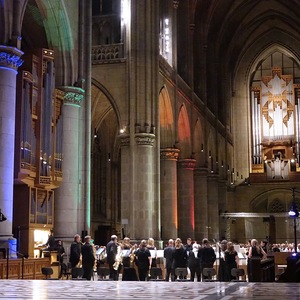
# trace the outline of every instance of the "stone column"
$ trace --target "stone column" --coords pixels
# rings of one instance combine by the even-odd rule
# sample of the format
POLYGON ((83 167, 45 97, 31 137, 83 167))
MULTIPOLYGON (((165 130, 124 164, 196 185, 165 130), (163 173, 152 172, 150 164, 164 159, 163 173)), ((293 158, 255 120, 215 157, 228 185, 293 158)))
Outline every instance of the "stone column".
POLYGON ((155 196, 155 166, 153 162, 155 135, 147 133, 140 133, 135 135, 134 141, 131 140, 131 136, 127 134, 120 134, 121 156, 121 221, 124 225, 126 234, 133 240, 137 240, 146 239, 152 236, 155 240, 159 240, 158 221, 157 200, 155 196))
MULTIPOLYGON (((222 214, 223 213, 227 210, 227 198, 226 200, 227 194, 227 189, 226 180, 219 180, 218 187, 219 185, 218 191, 219 197, 218 195, 219 201, 218 199, 219 206, 219 210, 222 214)), ((225 239, 226 239, 227 233, 227 218, 223 218, 225 217, 219 219, 219 228, 220 240, 225 239)))
POLYGON ((154 165, 153 161, 154 155, 154 149, 155 135, 153 134, 141 133, 135 135, 136 146, 134 175, 134 193, 133 216, 134 220, 133 225, 134 238, 138 239, 152 237, 156 240, 160 238, 158 231, 158 216, 156 202, 157 200, 154 196, 154 165), (143 226, 141 226, 141 220, 143 220, 143 226))
POLYGON ((177 162, 180 150, 171 148, 160 149, 160 183, 161 217, 161 232, 162 240, 167 240, 171 238, 175 239, 178 235, 177 202, 177 162))
POLYGON ((207 178, 207 190, 208 212, 208 238, 211 240, 215 239, 217 242, 219 239, 219 204, 218 199, 219 201, 218 195, 219 191, 218 190, 218 175, 216 174, 210 174, 207 178))
POLYGON ((79 139, 79 128, 80 108, 84 95, 84 90, 77 87, 68 86, 61 89, 65 92, 63 110, 63 163, 62 161, 63 179, 62 184, 56 193, 55 202, 55 236, 68 242, 73 239, 74 234, 78 233, 81 234, 82 226, 84 224, 78 224, 78 210, 80 206, 81 199, 79 189, 79 149, 78 145, 79 139))
POLYGON ((178 192, 178 235, 183 241, 189 237, 194 238, 194 186, 193 173, 195 166, 195 159, 183 159, 178 161, 178 170, 177 172, 178 184, 177 188, 178 192))
POLYGON ((121 134, 119 137, 120 141, 121 155, 120 161, 121 161, 121 177, 120 181, 121 189, 121 223, 124 228, 125 235, 130 237, 132 240, 133 236, 132 233, 134 229, 132 224, 133 214, 133 200, 131 196, 133 188, 132 171, 133 166, 131 158, 130 147, 130 136, 127 134, 121 134))
POLYGON ((200 168, 195 168, 194 173, 194 179, 195 209, 194 207, 195 215, 195 239, 200 243, 202 239, 208 237, 208 214, 207 191, 207 176, 208 172, 207 168, 204 167, 200 168))
POLYGON ((12 235, 13 201, 13 189, 14 157, 15 127, 16 86, 16 81, 17 69, 23 62, 19 57, 24 53, 16 48, 0 45, 0 146, 0 209, 7 219, 6 221, 0 223, 0 241, 7 241, 12 235))

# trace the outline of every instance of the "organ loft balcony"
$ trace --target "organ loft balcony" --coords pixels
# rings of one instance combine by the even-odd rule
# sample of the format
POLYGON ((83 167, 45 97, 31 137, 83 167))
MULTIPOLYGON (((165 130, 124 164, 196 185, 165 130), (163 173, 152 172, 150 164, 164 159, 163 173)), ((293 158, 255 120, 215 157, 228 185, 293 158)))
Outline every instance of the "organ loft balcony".
POLYGON ((277 144, 275 143, 262 143, 263 157, 253 157, 252 171, 250 175, 250 183, 275 182, 296 182, 300 180, 300 176, 299 157, 296 150, 298 147, 296 143, 290 142, 277 144))
POLYGON ((92 64, 119 63, 125 61, 124 42, 126 33, 126 24, 125 11, 126 1, 122 0, 108 1, 93 1, 92 35, 92 64))

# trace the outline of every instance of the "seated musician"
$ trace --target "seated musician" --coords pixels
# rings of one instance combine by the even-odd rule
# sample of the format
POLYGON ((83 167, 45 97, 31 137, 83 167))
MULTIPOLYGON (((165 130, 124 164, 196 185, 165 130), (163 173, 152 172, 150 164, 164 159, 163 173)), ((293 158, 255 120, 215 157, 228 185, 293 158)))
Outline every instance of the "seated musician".
POLYGON ((54 236, 54 232, 52 228, 49 233, 47 242, 44 244, 40 246, 43 247, 47 247, 40 250, 40 257, 42 257, 42 252, 45 251, 54 251, 56 246, 56 242, 54 236))

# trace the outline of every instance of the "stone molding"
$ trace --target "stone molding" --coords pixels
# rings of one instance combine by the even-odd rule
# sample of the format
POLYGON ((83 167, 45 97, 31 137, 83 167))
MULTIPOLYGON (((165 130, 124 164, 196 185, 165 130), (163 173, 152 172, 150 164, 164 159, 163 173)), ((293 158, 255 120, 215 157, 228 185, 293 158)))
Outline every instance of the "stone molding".
POLYGON ((175 160, 177 161, 179 156, 180 150, 175 148, 163 148, 165 149, 160 149, 160 159, 163 160, 175 160))
POLYGON ((64 92, 64 105, 69 105, 73 106, 80 107, 82 102, 83 102, 84 98, 85 90, 79 87, 68 86, 64 86, 59 88, 64 92))
POLYGON ((218 182, 219 180, 219 175, 217 174, 209 174, 207 177, 207 181, 210 182, 218 182))
POLYGON ((135 134, 135 140, 137 145, 142 146, 153 146, 155 141, 155 136, 154 134, 146 133, 139 133, 135 134))
POLYGON ((179 4, 179 0, 173 0, 173 6, 176 10, 178 8, 179 4))
POLYGON ((4 46, 5 45, 0 45, 0 67, 4 67, 9 68, 13 70, 17 71, 19 67, 23 64, 23 60, 20 58, 24 53, 20 50, 16 48, 12 47, 4 46))
POLYGON ((204 167, 197 167, 199 168, 195 168, 194 171, 194 176, 205 177, 209 176, 208 175, 208 169, 204 167))
POLYGON ((126 134, 122 134, 120 135, 119 136, 120 142, 120 146, 123 147, 128 147, 130 144, 130 136, 126 134))
POLYGON ((181 169, 187 169, 194 170, 196 164, 196 160, 194 159, 180 159, 182 160, 178 160, 178 168, 181 169))

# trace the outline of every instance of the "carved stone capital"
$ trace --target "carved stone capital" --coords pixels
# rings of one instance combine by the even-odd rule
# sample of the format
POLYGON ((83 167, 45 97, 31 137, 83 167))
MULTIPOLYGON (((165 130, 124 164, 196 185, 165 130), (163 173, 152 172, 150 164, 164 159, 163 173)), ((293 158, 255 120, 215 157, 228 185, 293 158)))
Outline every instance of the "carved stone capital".
POLYGON ((80 107, 82 102, 84 98, 84 94, 85 92, 82 88, 78 87, 68 86, 64 86, 60 88, 65 94, 64 95, 64 105, 69 105, 73 106, 80 107))
POLYGON ((200 168, 195 168, 194 171, 194 176, 205 177, 208 175, 208 169, 204 167, 198 167, 200 168))
POLYGON ((160 159, 163 160, 175 160, 177 161, 178 159, 180 150, 179 149, 171 148, 165 148, 160 150, 160 159))
POLYGON ((139 133, 135 134, 135 140, 137 145, 144 146, 153 146, 155 141, 155 136, 154 134, 146 133, 139 133))
POLYGON ((194 170, 196 164, 196 160, 194 159, 180 159, 182 160, 178 160, 178 168, 181 169, 187 169, 194 170))
POLYGON ((130 136, 126 134, 122 134, 120 135, 119 136, 120 142, 120 146, 123 147, 128 147, 130 144, 130 136))
POLYGON ((207 181, 210 182, 218 182, 219 180, 219 175, 217 174, 209 174, 207 177, 207 181))
POLYGON ((23 64, 23 60, 20 58, 24 53, 20 50, 16 48, 12 47, 4 46, 5 45, 0 45, 0 67, 3 67, 11 69, 17 71, 18 68, 23 64))
POLYGON ((176 10, 178 8, 179 4, 179 0, 173 0, 173 6, 176 10))

